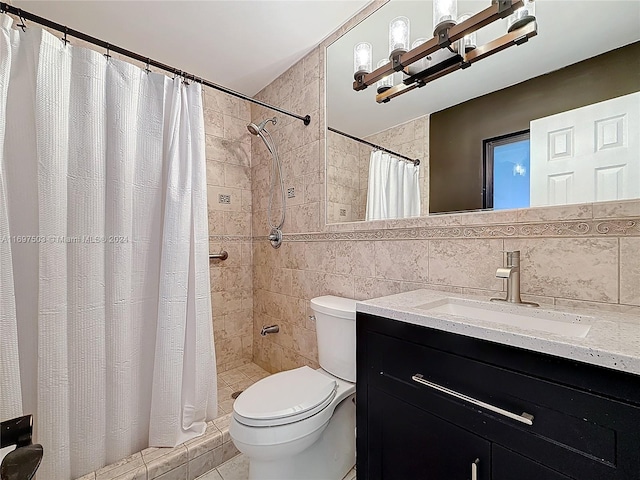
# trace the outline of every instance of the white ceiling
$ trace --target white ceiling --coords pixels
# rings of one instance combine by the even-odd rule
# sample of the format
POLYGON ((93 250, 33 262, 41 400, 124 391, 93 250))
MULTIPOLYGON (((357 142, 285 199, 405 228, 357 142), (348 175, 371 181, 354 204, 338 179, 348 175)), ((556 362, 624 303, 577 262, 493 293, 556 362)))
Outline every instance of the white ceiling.
POLYGON ((251 96, 257 93, 310 51, 322 40, 367 4, 370 0, 291 0, 175 1, 106 1, 14 0, 13 5, 116 45, 251 96))
MULTIPOLYGON (((385 104, 376 104, 374 85, 361 92, 353 91, 353 46, 359 42, 368 40, 373 46, 374 68, 376 62, 388 54, 388 23, 399 14, 410 18, 411 42, 419 37, 432 37, 432 1, 392 0, 331 45, 327 51, 327 124, 334 128, 362 137, 378 132, 420 116, 440 110, 606 52, 640 39, 640 0, 536 0, 536 15, 538 22, 538 35, 521 46, 511 48, 478 62, 468 69, 458 71, 396 98, 385 104)), ((478 31, 478 46, 506 33, 506 20, 500 20, 478 31)), ((489 0, 458 0, 458 13, 476 13, 489 5, 489 0)))

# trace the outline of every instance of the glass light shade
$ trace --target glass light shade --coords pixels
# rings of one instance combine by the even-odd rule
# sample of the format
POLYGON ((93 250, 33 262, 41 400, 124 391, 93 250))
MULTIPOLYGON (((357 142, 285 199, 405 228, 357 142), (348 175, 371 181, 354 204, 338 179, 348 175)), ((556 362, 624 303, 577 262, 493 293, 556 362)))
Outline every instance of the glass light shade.
POLYGON ((530 22, 535 20, 535 4, 534 0, 524 0, 524 6, 517 10, 511 15, 507 18, 507 27, 508 33, 523 26, 530 22))
MULTIPOLYGON (((471 51, 477 47, 477 36, 476 32, 473 32, 464 36, 459 42, 458 53, 462 54, 471 51)), ((457 19, 457 25, 471 18, 471 14, 463 14, 457 19)))
POLYGON ((410 34, 409 18, 400 15, 392 20, 389 25, 389 54, 390 58, 395 55, 408 51, 410 34))
MULTIPOLYGON (((430 66, 430 57, 428 56, 419 60, 408 66, 408 75, 414 75, 424 70, 430 66)), ((428 38, 419 38, 414 41, 411 46, 412 50, 417 47, 427 42, 428 38)))
POLYGON ((434 37, 441 29, 448 28, 456 24, 457 12, 457 0, 433 0, 433 17, 434 37))
POLYGON ((355 45, 354 50, 354 77, 357 77, 363 74, 371 72, 372 60, 372 45, 366 42, 362 42, 355 45))
MULTIPOLYGON (((380 94, 394 86, 393 80, 395 75, 391 74, 385 77, 384 77, 376 83, 377 93, 380 94)), ((389 63, 389 59, 381 59, 377 64, 376 68, 379 68, 389 63)))

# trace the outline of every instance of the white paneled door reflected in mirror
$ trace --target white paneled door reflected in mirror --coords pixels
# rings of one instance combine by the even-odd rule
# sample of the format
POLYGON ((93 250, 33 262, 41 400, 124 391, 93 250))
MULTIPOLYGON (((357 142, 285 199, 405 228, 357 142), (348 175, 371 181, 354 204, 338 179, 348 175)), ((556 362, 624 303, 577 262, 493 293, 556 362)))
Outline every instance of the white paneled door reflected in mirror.
MULTIPOLYGON (((640 87, 640 0, 599 0, 579 2, 568 0, 535 0, 535 13, 538 35, 521 45, 507 49, 383 103, 375 102, 378 91, 401 83, 407 76, 401 71, 359 92, 353 87, 354 45, 364 41, 371 45, 373 67, 389 56, 389 23, 400 15, 409 19, 409 45, 419 45, 433 36, 433 2, 391 0, 334 42, 326 49, 326 126, 420 161, 418 169, 419 206, 403 216, 421 215, 488 208, 514 208, 515 200, 519 207, 583 203, 640 197, 640 147, 639 143, 640 87), (522 198, 522 169, 510 169, 519 176, 513 187, 502 188, 500 203, 493 196, 494 172, 487 168, 487 142, 525 132, 530 134, 530 164, 524 176, 530 181, 528 199, 509 200, 509 189, 522 198)), ((369 169, 374 148, 327 130, 326 155, 327 223, 365 220, 372 179, 369 169)), ((477 31, 475 42, 466 42, 467 47, 484 44, 506 33, 509 21, 503 18, 477 31)), ((475 14, 490 6, 491 1, 457 1, 457 15, 475 14)), ((439 54, 432 54, 430 62, 438 62, 439 54)), ((380 191, 388 190, 388 186, 378 185, 380 191)))

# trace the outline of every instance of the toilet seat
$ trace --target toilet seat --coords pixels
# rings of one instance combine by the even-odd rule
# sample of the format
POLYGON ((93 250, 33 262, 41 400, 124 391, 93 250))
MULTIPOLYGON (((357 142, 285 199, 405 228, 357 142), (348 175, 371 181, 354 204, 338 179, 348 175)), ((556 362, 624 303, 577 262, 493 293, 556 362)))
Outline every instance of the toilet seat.
POLYGON ((233 406, 233 416, 240 424, 257 427, 268 427, 289 424, 303 420, 316 414, 328 406, 336 396, 337 384, 335 380, 311 368, 305 366, 296 369, 278 373, 263 379, 251 386, 238 397, 233 406))

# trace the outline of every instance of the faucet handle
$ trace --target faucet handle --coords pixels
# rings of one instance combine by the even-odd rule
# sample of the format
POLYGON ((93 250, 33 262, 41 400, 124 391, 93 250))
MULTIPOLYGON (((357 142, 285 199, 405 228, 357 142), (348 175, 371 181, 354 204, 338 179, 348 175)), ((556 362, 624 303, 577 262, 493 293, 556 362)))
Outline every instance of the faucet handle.
POLYGON ((513 267, 501 267, 497 269, 496 273, 496 277, 506 279, 510 278, 513 271, 513 267))

